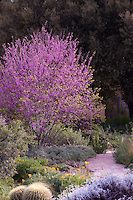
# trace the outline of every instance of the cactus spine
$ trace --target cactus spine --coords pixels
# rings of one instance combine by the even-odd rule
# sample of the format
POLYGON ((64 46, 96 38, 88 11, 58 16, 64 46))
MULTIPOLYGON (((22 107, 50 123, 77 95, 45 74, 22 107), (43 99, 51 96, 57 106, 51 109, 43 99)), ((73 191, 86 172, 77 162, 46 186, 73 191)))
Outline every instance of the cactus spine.
POLYGON ((38 182, 39 183, 34 183, 30 185, 24 190, 22 200, 50 200, 52 199, 52 195, 51 191, 45 184, 38 182))
POLYGON ((26 187, 27 186, 21 185, 23 186, 19 186, 11 190, 9 194, 9 199, 12 200, 22 200, 22 198, 23 192, 26 187))

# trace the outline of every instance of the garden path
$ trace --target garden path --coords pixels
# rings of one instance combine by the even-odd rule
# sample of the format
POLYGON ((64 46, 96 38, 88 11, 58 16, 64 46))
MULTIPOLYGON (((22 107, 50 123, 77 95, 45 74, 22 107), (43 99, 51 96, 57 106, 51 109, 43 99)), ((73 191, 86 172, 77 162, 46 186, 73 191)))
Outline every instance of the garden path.
POLYGON ((117 164, 114 157, 113 158, 113 153, 112 151, 108 151, 104 154, 97 154, 96 157, 88 159, 89 164, 86 167, 93 172, 93 178, 95 179, 103 177, 110 175, 119 176, 123 176, 131 172, 130 171, 130 170, 124 167, 125 166, 121 164, 117 164))

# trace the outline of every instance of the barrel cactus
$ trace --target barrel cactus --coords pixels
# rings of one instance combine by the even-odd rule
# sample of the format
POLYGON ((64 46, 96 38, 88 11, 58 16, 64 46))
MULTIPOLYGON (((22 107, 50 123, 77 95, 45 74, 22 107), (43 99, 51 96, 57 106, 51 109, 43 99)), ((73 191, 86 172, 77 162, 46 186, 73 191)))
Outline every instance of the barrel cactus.
POLYGON ((26 186, 22 185, 23 186, 19 186, 15 188, 10 191, 9 196, 10 200, 22 200, 23 191, 25 190, 26 186))
POLYGON ((50 189, 43 183, 37 182, 39 183, 34 183, 30 185, 24 190, 22 200, 51 200, 52 198, 52 194, 50 189))

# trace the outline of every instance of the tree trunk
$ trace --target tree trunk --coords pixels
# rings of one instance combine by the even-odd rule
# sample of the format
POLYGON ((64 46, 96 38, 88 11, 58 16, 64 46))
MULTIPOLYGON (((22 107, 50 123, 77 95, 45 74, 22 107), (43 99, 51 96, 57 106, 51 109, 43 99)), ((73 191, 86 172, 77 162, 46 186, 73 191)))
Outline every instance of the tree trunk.
POLYGON ((128 104, 129 111, 130 117, 132 120, 133 118, 133 101, 129 103, 128 104))
POLYGON ((126 97, 127 95, 127 103, 128 105, 130 118, 133 119, 133 88, 130 88, 130 91, 128 88, 127 92, 126 97))

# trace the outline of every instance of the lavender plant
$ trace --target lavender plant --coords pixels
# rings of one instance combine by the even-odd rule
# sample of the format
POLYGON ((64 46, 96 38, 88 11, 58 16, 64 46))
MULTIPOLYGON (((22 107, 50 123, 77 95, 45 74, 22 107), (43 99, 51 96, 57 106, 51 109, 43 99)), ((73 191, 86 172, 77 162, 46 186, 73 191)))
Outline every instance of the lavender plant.
POLYGON ((75 189, 71 192, 60 197, 59 199, 66 200, 133 200, 133 175, 129 175, 127 176, 122 178, 116 177, 107 177, 91 183, 89 183, 84 186, 80 188, 75 189))

